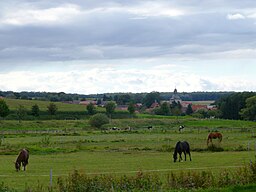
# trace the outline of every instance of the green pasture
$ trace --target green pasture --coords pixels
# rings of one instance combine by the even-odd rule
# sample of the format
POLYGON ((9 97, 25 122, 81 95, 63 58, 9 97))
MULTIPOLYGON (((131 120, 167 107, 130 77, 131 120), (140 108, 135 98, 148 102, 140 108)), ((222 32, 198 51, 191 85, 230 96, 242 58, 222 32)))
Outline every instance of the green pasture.
MULTIPOLYGON (((45 111, 47 111, 47 107, 50 103, 49 101, 31 100, 10 99, 5 98, 6 104, 8 105, 10 110, 17 110, 17 109, 19 106, 20 105, 24 106, 27 110, 31 110, 32 106, 36 104, 39 106, 40 110, 45 111)), ((86 109, 87 108, 83 105, 75 104, 70 104, 58 102, 54 102, 57 106, 59 111, 85 111, 86 109)))
POLYGON ((178 163, 173 163, 172 160, 171 153, 161 152, 138 151, 134 152, 115 152, 105 151, 103 152, 82 152, 61 154, 35 155, 31 154, 29 164, 26 172, 15 172, 13 162, 17 156, 13 155, 9 155, 1 156, 0 161, 1 165, 5 165, 0 167, 0 178, 6 185, 14 187, 18 189, 24 189, 26 185, 29 186, 35 186, 39 184, 45 186, 49 186, 50 176, 50 171, 52 168, 53 178, 53 183, 56 183, 58 177, 64 177, 76 169, 91 175, 100 174, 125 175, 135 175, 137 171, 150 172, 155 172, 163 175, 172 171, 201 170, 211 170, 217 173, 224 169, 233 169, 249 163, 250 159, 254 159, 254 152, 229 152, 207 153, 192 152, 192 161, 186 161, 178 163))
POLYGON ((249 163, 250 160, 255 161, 256 133, 256 122, 209 119, 197 119, 189 117, 170 118, 155 118, 155 116, 142 116, 136 118, 122 119, 112 119, 110 124, 104 125, 103 130, 97 130, 89 125, 88 120, 66 120, 28 121, 2 120, 0 122, 0 181, 4 182, 7 186, 14 187, 19 190, 23 190, 26 186, 33 187, 40 185, 47 187, 49 184, 49 176, 51 168, 53 173, 53 184, 55 185, 58 177, 65 177, 76 169, 90 175, 101 174, 112 174, 117 176, 126 174, 131 175, 136 174, 137 171, 156 173, 163 177, 171 171, 204 170, 211 170, 217 173, 225 169, 231 170, 249 163), (181 162, 173 163, 172 155, 176 142, 180 140, 186 140, 191 144, 192 161, 181 162), (29 164, 26 172, 16 172, 13 164, 20 149, 27 148, 30 152, 29 164), (217 130, 223 134, 223 139, 220 144, 217 140, 212 141, 214 145, 222 149, 222 152, 212 152, 208 150, 206 143, 207 136, 211 130, 217 130), (185 125, 185 129, 180 133, 178 130, 180 124, 185 125), (117 131, 110 130, 111 127, 117 127, 121 129, 117 131), (126 130, 127 127, 131 127, 131 131, 126 130), (146 127, 153 126, 150 130, 146 127))

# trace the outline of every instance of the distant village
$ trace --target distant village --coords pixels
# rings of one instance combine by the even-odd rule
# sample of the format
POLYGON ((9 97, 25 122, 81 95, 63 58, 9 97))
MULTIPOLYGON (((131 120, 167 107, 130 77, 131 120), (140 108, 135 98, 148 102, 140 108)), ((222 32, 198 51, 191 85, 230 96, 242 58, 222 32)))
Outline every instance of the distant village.
MULTIPOLYGON (((213 110, 217 110, 217 108, 214 104, 214 101, 183 101, 179 95, 179 94, 176 88, 175 88, 172 94, 170 95, 169 100, 162 100, 158 102, 157 100, 154 100, 150 106, 146 107, 145 111, 149 113, 153 112, 156 109, 161 107, 161 104, 166 103, 169 105, 175 103, 181 106, 181 112, 185 114, 187 109, 188 109, 189 105, 191 106, 193 113, 198 111, 201 110, 208 110, 206 111, 213 110)), ((88 106, 86 105, 92 104, 95 106, 101 107, 105 107, 105 105, 110 101, 107 101, 102 98, 100 99, 93 99, 81 100, 67 101, 63 101, 63 103, 76 104, 83 105, 88 106)), ((113 99, 112 101, 116 103, 116 110, 127 111, 128 109, 128 104, 118 105, 113 99)), ((134 103, 135 108, 137 109, 141 109, 143 107, 143 103, 134 103)), ((137 114, 140 111, 136 110, 137 114)))

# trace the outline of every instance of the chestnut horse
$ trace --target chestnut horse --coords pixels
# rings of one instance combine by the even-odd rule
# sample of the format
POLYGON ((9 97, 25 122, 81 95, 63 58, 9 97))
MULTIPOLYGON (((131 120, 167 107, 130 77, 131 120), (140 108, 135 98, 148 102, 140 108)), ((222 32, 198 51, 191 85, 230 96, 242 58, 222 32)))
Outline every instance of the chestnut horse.
POLYGON ((222 140, 222 134, 218 132, 212 132, 210 133, 209 133, 207 141, 207 145, 211 142, 212 144, 212 139, 218 139, 220 143, 222 140))
POLYGON ((26 170, 25 168, 28 163, 29 155, 29 154, 28 150, 24 149, 22 149, 19 154, 16 160, 15 165, 16 171, 19 171, 21 167, 21 163, 24 168, 24 172, 26 170))

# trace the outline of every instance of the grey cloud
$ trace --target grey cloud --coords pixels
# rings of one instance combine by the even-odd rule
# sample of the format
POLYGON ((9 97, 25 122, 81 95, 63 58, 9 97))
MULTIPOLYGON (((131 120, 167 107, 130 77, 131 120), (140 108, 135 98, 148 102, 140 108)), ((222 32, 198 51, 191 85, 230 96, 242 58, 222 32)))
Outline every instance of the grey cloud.
MULTIPOLYGON (((200 53, 219 52, 240 49, 255 48, 256 31, 254 19, 237 20, 231 21, 226 19, 227 14, 232 10, 243 9, 248 9, 253 5, 254 1, 216 1, 197 1, 159 1, 157 2, 165 4, 187 10, 192 10, 192 12, 176 18, 168 17, 147 17, 144 19, 133 19, 135 15, 129 12, 114 12, 98 11, 84 14, 65 24, 47 25, 42 24, 34 25, 15 26, 3 25, 0 28, 0 66, 4 61, 15 63, 25 61, 56 61, 98 59, 113 59, 128 58, 151 57, 160 57, 164 55, 191 55, 195 57, 200 53), (222 9, 218 11, 220 5, 227 8, 228 12, 222 9), (204 8, 204 12, 200 11, 204 8)), ((137 7, 139 1, 78 1, 66 1, 62 0, 52 1, 23 1, 24 6, 30 6, 40 8, 49 8, 68 3, 79 5, 82 11, 86 11, 97 8, 109 8, 117 6, 121 7, 130 6, 137 7)), ((2 7, 11 7, 7 2, 1 2, 2 7)))

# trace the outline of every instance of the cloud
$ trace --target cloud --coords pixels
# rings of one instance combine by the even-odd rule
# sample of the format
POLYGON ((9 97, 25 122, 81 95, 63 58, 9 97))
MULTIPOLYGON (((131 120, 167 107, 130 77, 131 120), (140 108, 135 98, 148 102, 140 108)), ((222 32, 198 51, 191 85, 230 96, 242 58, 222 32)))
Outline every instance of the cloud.
POLYGON ((229 14, 227 15, 227 19, 231 20, 244 19, 245 19, 245 16, 239 13, 235 13, 237 14, 229 14))
POLYGON ((0 74, 1 83, 0 84, 1 90, 26 91, 42 91, 59 92, 63 91, 67 93, 81 93, 86 94, 95 93, 118 92, 149 92, 153 91, 170 92, 175 86, 180 91, 233 91, 256 90, 256 85, 251 83, 253 81, 243 78, 237 78, 233 76, 212 75, 196 73, 189 70, 180 70, 180 66, 170 66, 170 68, 164 68, 165 64, 161 67, 148 67, 147 69, 141 70, 134 67, 127 69, 112 67, 81 68, 76 70, 59 72, 55 71, 50 72, 46 71, 41 71, 37 72, 33 71, 23 71, 11 72, 0 74))
POLYGON ((65 23, 69 21, 73 18, 79 16, 81 13, 79 6, 72 4, 65 4, 60 6, 51 8, 43 9, 38 9, 33 7, 29 7, 24 9, 16 9, 18 10, 13 9, 10 11, 6 12, 3 18, 1 18, 0 23, 5 24, 22 26, 23 25, 34 25, 47 24, 45 25, 52 24, 61 24, 65 23))
MULTIPOLYGON (((140 91, 169 91, 169 87, 179 86, 181 90, 199 90, 218 89, 231 87, 235 89, 241 89, 231 82, 226 85, 211 77, 211 71, 220 66, 224 68, 231 67, 230 62, 242 65, 255 63, 256 30, 255 25, 255 1, 249 0, 242 1, 237 0, 231 1, 201 1, 197 0, 189 1, 178 0, 168 1, 163 0, 155 1, 119 0, 103 1, 99 0, 89 1, 76 0, 72 1, 61 0, 51 1, 47 0, 43 1, 13 0, 15 1, 0 1, 0 56, 1 78, 0 89, 14 90, 31 89, 51 91, 65 89, 66 92, 87 92, 140 91), (206 68, 210 68, 202 73, 196 72, 206 68), (196 67, 200 63, 201 68, 196 67)), ((253 82, 251 73, 248 77, 244 76, 245 83, 241 81, 237 81, 247 89, 246 83, 253 82)), ((230 72, 226 70, 222 75, 228 77, 230 72)), ((239 70, 234 72, 239 79, 239 70)))

